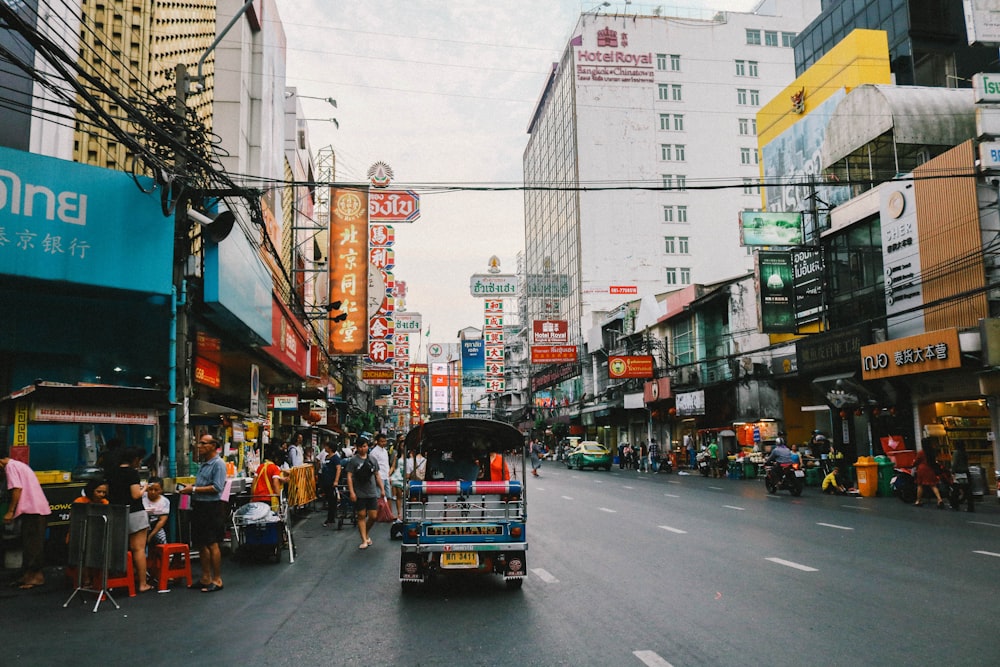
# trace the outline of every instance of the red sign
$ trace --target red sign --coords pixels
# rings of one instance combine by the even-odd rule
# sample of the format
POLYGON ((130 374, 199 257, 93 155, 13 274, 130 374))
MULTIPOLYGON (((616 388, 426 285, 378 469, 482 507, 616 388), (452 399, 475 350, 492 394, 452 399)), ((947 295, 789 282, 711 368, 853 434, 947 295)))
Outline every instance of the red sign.
POLYGON ((650 355, 630 356, 614 355, 609 357, 608 362, 608 370, 609 378, 619 379, 626 378, 654 378, 654 358, 650 355))
POLYGON ((369 226, 369 236, 370 244, 374 247, 386 247, 394 245, 395 237, 394 230, 391 225, 373 224, 369 226))
POLYGON ((535 320, 533 323, 533 342, 537 344, 564 344, 568 342, 568 325, 567 321, 561 320, 535 320))
POLYGON ((395 266, 394 251, 392 248, 384 247, 375 247, 370 250, 370 263, 371 265, 384 270, 393 268, 395 266))
POLYGON ((393 334, 393 320, 390 318, 376 316, 371 319, 369 325, 369 335, 370 339, 382 339, 391 338, 393 334))
POLYGON ((196 356, 194 366, 194 382, 218 389, 221 385, 221 370, 219 365, 201 357, 196 356))
POLYGON ((613 295, 638 295, 638 290, 637 286, 615 285, 609 286, 609 293, 613 295))
POLYGON ((287 306, 275 297, 272 297, 272 345, 263 348, 269 355, 283 364, 301 378, 306 378, 309 366, 309 354, 308 337, 304 327, 287 310, 287 306))
POLYGON ((367 232, 368 194, 364 189, 331 188, 330 207, 329 261, 330 265, 330 303, 341 302, 340 312, 331 312, 331 318, 346 314, 348 318, 335 322, 331 321, 329 328, 329 352, 335 355, 361 355, 367 348, 368 294, 368 236, 367 232))
POLYGON ((370 340, 368 348, 368 357, 375 363, 385 363, 392 360, 392 343, 385 340, 370 340))
POLYGON ((573 345, 563 346, 537 345, 531 347, 531 363, 536 364, 546 364, 568 362, 573 362, 577 360, 577 346, 573 345))
POLYGON ((666 377, 655 379, 644 383, 643 391, 644 401, 647 404, 670 398, 672 395, 671 390, 670 379, 666 377))
POLYGON ((414 363, 410 365, 410 370, 411 374, 416 375, 428 375, 428 364, 424 363, 414 363))
POLYGON ((414 191, 379 190, 370 192, 369 199, 369 217, 372 222, 393 222, 402 223, 415 221, 420 217, 419 204, 419 195, 414 191))

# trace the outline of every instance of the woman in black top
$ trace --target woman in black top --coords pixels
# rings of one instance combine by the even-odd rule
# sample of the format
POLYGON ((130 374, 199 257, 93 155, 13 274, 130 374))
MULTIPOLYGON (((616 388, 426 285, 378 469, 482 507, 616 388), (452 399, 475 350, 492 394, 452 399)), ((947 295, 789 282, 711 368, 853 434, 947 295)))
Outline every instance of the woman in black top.
POLYGON ((129 508, 128 521, 129 545, 139 592, 146 592, 154 589, 147 581, 146 544, 149 525, 148 518, 142 503, 143 490, 138 472, 138 468, 145 454, 145 449, 138 447, 125 448, 120 464, 109 469, 107 475, 109 504, 124 505, 129 508))

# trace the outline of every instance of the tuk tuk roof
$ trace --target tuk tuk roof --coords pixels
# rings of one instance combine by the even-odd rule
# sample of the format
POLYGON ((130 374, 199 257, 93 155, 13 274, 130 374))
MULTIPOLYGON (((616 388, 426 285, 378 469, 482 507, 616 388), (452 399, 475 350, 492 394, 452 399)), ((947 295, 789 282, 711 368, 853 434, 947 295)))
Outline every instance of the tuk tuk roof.
POLYGON ((427 422, 412 429, 406 436, 404 446, 407 451, 417 450, 422 452, 471 450, 477 453, 488 452, 522 451, 524 446, 524 439, 521 432, 509 424, 500 421, 469 418, 452 418, 427 422))

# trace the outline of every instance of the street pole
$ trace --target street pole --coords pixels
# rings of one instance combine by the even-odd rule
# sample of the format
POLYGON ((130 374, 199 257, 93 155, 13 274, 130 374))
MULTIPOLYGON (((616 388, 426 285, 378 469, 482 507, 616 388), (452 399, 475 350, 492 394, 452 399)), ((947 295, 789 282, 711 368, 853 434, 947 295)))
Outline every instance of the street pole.
MULTIPOLYGON (((172 302, 173 313, 172 358, 173 371, 170 389, 170 401, 174 406, 171 410, 171 435, 169 439, 170 477, 176 477, 178 456, 188 450, 188 423, 190 388, 188 356, 189 335, 188 328, 188 302, 186 286, 185 269, 190 253, 186 194, 181 191, 173 191, 175 214, 172 302)), ((175 68, 175 112, 178 124, 177 139, 180 146, 187 146, 186 121, 187 110, 186 101, 189 80, 186 66, 180 62, 175 68)), ((187 166, 185 151, 178 151, 175 160, 175 182, 181 183, 187 166)), ((184 471, 188 472, 189 461, 185 464, 184 471)))

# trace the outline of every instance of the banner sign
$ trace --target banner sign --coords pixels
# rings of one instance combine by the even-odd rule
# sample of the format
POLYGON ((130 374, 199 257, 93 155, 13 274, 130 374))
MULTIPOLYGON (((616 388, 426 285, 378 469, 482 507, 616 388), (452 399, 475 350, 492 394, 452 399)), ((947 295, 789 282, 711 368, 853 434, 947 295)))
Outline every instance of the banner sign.
POLYGON ((416 192, 407 190, 403 191, 393 190, 374 190, 369 193, 369 219, 373 222, 406 223, 416 221, 420 216, 419 205, 420 197, 416 192))
POLYGON ((474 274, 470 281, 470 289, 472 297, 509 297, 516 296, 518 291, 518 279, 516 275, 510 274, 474 274))
POLYGON ((532 364, 547 364, 567 362, 575 362, 577 359, 577 346, 573 345, 562 346, 540 345, 534 345, 530 348, 532 364))
POLYGON ((760 331, 764 333, 796 333, 793 301, 793 274, 790 251, 757 251, 757 289, 759 296, 760 331))
POLYGON ((129 409, 109 409, 105 410, 54 405, 33 405, 31 411, 31 420, 38 422, 52 422, 75 423, 149 425, 154 425, 158 422, 155 410, 129 409))
POLYGON ((888 377, 958 368, 962 366, 957 329, 946 329, 864 346, 860 349, 863 380, 873 380, 888 377))
POLYGON ((741 242, 744 246, 795 246, 804 244, 803 220, 802 212, 792 212, 788 213, 746 210, 741 212, 740 221, 741 242))
POLYGON ((610 355, 608 361, 608 370, 609 378, 615 379, 634 378, 641 378, 650 379, 654 377, 654 359, 652 355, 625 356, 626 355, 610 355))
POLYGON ((568 342, 568 322, 564 320, 534 320, 532 324, 533 338, 533 342, 537 344, 564 344, 568 342))
POLYGON ((359 189, 331 188, 330 199, 330 245, 328 254, 330 266, 330 303, 341 302, 340 312, 332 312, 329 324, 329 350, 332 355, 361 355, 367 353, 368 309, 368 210, 367 191, 359 189), (336 323, 332 318, 343 314, 348 317, 336 323))

